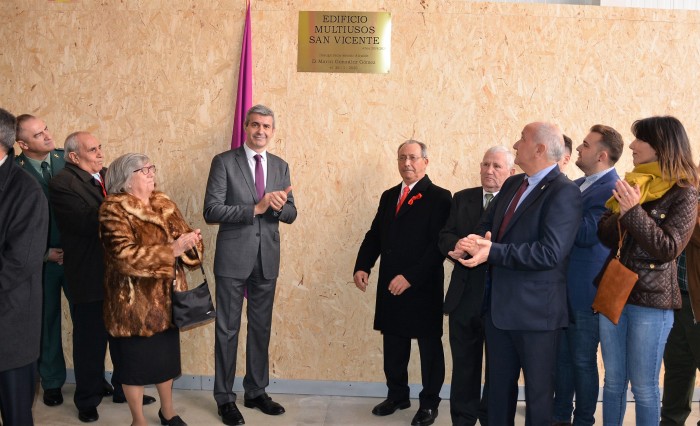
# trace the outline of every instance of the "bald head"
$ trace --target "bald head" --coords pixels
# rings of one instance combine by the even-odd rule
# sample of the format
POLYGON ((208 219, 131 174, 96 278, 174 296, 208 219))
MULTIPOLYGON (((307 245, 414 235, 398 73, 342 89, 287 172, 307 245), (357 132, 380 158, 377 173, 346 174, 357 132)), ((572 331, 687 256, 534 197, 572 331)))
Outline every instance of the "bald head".
POLYGON ((515 143, 513 147, 516 151, 515 163, 529 176, 557 162, 562 156, 564 149, 564 142, 562 133, 557 126, 551 123, 543 122, 534 122, 525 126, 521 134, 521 138, 515 143))

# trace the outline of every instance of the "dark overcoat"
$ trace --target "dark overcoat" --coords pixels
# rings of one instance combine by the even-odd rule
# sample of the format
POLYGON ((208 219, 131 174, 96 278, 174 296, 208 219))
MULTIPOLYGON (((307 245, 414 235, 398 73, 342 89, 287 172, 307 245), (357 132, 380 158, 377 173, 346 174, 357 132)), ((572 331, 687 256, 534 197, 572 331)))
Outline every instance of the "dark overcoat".
POLYGON ((386 191, 382 194, 377 212, 370 229, 366 234, 359 250, 354 271, 362 270, 368 273, 381 255, 376 301, 374 328, 385 333, 413 338, 442 335, 442 303, 444 291, 443 257, 438 248, 438 236, 449 214, 451 195, 449 191, 434 185, 427 175, 412 188, 397 216, 395 212, 401 189, 400 184, 386 191), (398 275, 403 275, 411 286, 402 295, 394 296, 388 290, 389 282, 398 275))
POLYGON ((42 266, 48 231, 48 204, 40 186, 34 178, 20 168, 14 161, 14 150, 9 150, 8 157, 0 168, 0 372, 24 366, 37 360, 39 355, 42 311, 42 266))

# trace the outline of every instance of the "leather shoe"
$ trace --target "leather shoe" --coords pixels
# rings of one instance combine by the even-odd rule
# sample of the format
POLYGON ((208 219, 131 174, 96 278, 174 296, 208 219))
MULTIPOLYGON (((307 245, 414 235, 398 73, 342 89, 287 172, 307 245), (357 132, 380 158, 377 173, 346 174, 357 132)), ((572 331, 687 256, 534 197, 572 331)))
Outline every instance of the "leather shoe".
POLYGON ((218 407, 218 415, 222 417, 222 422, 226 425, 241 425, 245 424, 244 418, 235 403, 236 402, 230 402, 223 404, 218 407))
POLYGON ((45 405, 50 406, 54 406, 61 405, 64 401, 62 393, 60 388, 53 388, 51 389, 45 389, 43 395, 43 401, 45 405))
MULTIPOLYGON (((114 403, 118 403, 119 404, 127 402, 125 395, 123 393, 121 394, 114 394, 112 399, 114 403)), ((142 404, 145 405, 149 405, 155 402, 157 400, 153 397, 148 395, 143 395, 143 399, 142 404)))
POLYGON ((438 416, 438 408, 432 409, 424 408, 420 408, 412 420, 411 425, 414 426, 425 426, 432 425, 438 416))
POLYGON ((159 409, 158 415, 160 419, 161 425, 168 426, 168 425, 173 426, 187 426, 187 425, 180 417, 176 415, 170 418, 171 419, 166 419, 163 415, 161 410, 159 409))
POLYGON ((403 400, 394 401, 387 399, 376 406, 372 410, 372 414, 379 416, 385 416, 393 414, 398 408, 402 410, 410 407, 411 405, 410 400, 407 399, 403 400))
POLYGON ((94 408, 83 409, 85 410, 79 410, 78 417, 81 422, 86 422, 86 423, 98 421, 99 417, 96 407, 92 407, 94 408))
POLYGON ((111 384, 106 381, 104 381, 103 384, 102 396, 105 397, 112 396, 114 392, 114 390, 111 384))
POLYGON ((280 415, 285 413, 285 409, 278 403, 274 402, 265 392, 257 397, 252 399, 244 399, 244 406, 248 408, 257 408, 265 414, 270 415, 280 415))

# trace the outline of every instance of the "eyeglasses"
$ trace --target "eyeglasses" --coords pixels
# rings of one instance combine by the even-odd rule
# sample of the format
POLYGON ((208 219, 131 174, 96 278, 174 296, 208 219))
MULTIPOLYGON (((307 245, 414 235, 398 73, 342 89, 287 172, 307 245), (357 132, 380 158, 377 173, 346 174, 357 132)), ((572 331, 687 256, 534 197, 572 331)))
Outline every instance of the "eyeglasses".
POLYGON ((425 158, 421 156, 415 156, 411 155, 411 156, 402 155, 398 157, 398 161, 402 163, 408 160, 409 161, 412 163, 414 163, 420 159, 425 158))
POLYGON ((155 165, 151 165, 151 166, 144 167, 134 170, 133 173, 139 172, 139 171, 145 175, 147 175, 151 172, 155 174, 156 170, 156 166, 155 165))

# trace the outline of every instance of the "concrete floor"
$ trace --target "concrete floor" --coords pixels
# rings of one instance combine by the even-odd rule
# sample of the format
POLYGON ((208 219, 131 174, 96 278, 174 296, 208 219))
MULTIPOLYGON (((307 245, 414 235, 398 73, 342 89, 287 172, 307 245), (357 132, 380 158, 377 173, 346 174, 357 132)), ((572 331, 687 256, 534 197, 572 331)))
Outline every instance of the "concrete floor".
MULTIPOLYGON (((311 425, 361 425, 365 426, 380 425, 409 425, 418 407, 417 400, 413 400, 411 408, 397 412, 388 417, 377 417, 371 414, 372 407, 383 400, 379 398, 278 394, 272 396, 274 400, 282 404, 287 412, 281 416, 266 416, 258 410, 245 408, 242 403, 238 404, 247 425, 274 426, 311 425)), ((174 402, 179 414, 189 426, 206 425, 221 425, 211 391, 189 391, 175 389, 174 394, 174 402)), ((35 402, 34 413, 36 425, 49 425, 54 426, 83 424, 77 418, 77 410, 72 402, 74 385, 69 384, 64 386, 64 405, 49 408, 42 403, 40 394, 35 402)), ((94 425, 99 426, 131 424, 131 417, 126 404, 114 404, 109 397, 97 408, 101 418, 94 425)), ((449 412, 449 401, 442 401, 435 426, 446 426, 451 424, 449 412)), ((143 408, 151 425, 159 425, 158 415, 159 405, 158 402, 143 408)), ((629 402, 624 425, 635 425, 634 403, 629 402)), ((521 402, 518 407, 515 424, 524 425, 525 405, 521 402)), ((693 425, 700 419, 696 404, 694 410, 686 424, 693 425)), ((599 405, 596 415, 596 424, 602 424, 601 418, 602 410, 599 405)), ((154 388, 147 388, 147 394, 158 397, 154 388)))

